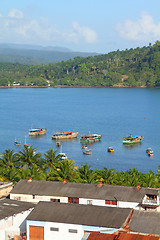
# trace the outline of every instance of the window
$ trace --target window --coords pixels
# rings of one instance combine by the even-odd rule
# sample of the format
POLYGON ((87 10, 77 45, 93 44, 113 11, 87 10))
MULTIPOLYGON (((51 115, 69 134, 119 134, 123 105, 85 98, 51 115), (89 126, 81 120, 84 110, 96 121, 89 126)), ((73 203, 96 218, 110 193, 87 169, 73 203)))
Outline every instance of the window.
POLYGON ((53 202, 60 202, 60 199, 52 199, 51 197, 50 201, 53 202))
POLYGON ((76 229, 69 229, 68 232, 71 233, 77 233, 79 231, 76 229))
POLYGON ((87 200, 87 204, 89 205, 92 205, 92 200, 87 200))
POLYGON ((35 195, 31 195, 33 196, 33 199, 35 199, 35 195))
POLYGON ((59 228, 51 227, 50 226, 50 231, 59 231, 59 228))
POLYGON ((117 201, 115 200, 105 200, 105 204, 108 205, 117 205, 117 201))
POLYGON ((68 203, 80 204, 79 203, 79 198, 72 197, 68 197, 68 203))

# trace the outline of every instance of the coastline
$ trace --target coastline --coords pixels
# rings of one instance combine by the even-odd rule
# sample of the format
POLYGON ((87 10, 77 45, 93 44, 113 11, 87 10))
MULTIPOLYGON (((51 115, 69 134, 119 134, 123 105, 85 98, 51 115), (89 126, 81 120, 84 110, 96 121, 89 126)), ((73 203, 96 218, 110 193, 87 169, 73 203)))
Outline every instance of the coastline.
POLYGON ((141 86, 122 86, 122 85, 120 86, 118 85, 105 87, 99 86, 94 87, 96 86, 69 86, 63 85, 47 86, 40 86, 34 85, 36 86, 0 86, 0 88, 160 88, 160 87, 148 87, 143 85, 141 86))

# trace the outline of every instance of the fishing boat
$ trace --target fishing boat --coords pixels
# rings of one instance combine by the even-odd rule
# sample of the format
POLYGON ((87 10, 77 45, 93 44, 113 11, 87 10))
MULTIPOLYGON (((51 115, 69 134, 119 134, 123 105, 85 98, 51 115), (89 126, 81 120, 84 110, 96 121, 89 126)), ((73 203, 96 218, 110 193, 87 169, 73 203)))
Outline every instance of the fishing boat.
POLYGON ((64 153, 59 153, 60 158, 63 160, 68 159, 67 155, 64 153))
POLYGON ((14 145, 15 144, 17 146, 21 146, 21 142, 15 139, 14 145))
POLYGON ((100 141, 100 140, 102 136, 103 135, 95 134, 83 134, 85 135, 81 135, 80 141, 84 143, 87 142, 91 143, 92 142, 100 141))
POLYGON ((88 147, 84 145, 81 145, 82 149, 87 149, 88 147))
POLYGON ((109 152, 113 153, 114 151, 113 147, 109 147, 107 148, 108 152, 109 152))
POLYGON ((143 138, 143 136, 135 136, 129 135, 128 137, 124 137, 122 142, 124 143, 122 144, 128 144, 141 143, 141 142, 143 138))
POLYGON ((146 151, 146 152, 148 155, 149 156, 153 156, 153 150, 151 148, 147 148, 146 151))
POLYGON ((29 147, 29 145, 30 144, 26 143, 26 135, 25 137, 25 141, 24 146, 29 147))
POLYGON ((47 129, 45 128, 33 128, 35 129, 30 129, 28 134, 30 135, 28 136, 40 136, 46 134, 47 129))
POLYGON ((82 151, 84 152, 83 153, 87 155, 91 155, 92 153, 90 149, 86 149, 82 151))
POLYGON ((58 140, 69 139, 77 138, 78 132, 68 131, 64 131, 60 132, 52 133, 53 135, 52 134, 52 139, 58 140))

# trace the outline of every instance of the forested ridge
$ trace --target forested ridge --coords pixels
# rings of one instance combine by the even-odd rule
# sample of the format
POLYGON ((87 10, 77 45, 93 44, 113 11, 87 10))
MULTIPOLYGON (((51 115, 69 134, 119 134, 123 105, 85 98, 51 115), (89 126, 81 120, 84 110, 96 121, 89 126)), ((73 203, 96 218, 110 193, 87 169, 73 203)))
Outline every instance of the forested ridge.
POLYGON ((149 44, 149 45, 142 48, 138 47, 134 49, 128 49, 121 51, 118 50, 107 54, 100 55, 83 58, 81 57, 77 57, 72 60, 70 60, 54 63, 56 64, 51 63, 46 65, 24 65, 17 63, 0 63, 0 86, 48 86, 85 87, 156 87, 160 87, 160 41, 156 41, 154 45, 149 44))

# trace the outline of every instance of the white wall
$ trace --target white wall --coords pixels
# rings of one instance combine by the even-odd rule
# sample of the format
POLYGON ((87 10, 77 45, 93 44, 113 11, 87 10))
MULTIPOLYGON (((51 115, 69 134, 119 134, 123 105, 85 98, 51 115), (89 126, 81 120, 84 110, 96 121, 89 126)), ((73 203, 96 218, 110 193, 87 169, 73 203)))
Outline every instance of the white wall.
POLYGON ((61 223, 46 222, 30 221, 27 220, 27 240, 31 240, 29 238, 29 226, 40 226, 44 227, 44 240, 54 239, 55 240, 81 240, 83 236, 83 234, 82 225, 69 224, 61 223), (72 229, 77 230, 77 233, 71 233, 67 230, 72 229), (58 231, 52 231, 50 230, 51 226, 53 228, 57 228, 60 230, 58 231))
POLYGON ((28 216, 31 211, 32 210, 27 210, 9 217, 4 219, 0 220, 0 240, 7 240, 9 235, 13 237, 14 237, 14 234, 26 231, 26 220, 25 220, 27 216, 28 216))
MULTIPOLYGON (((35 195, 33 199, 33 195, 21 194, 10 194, 10 199, 24 201, 28 202, 37 203, 40 201, 51 201, 52 197, 54 199, 60 199, 60 202, 63 203, 68 203, 68 197, 49 196, 45 196, 35 195)), ((79 198, 79 204, 83 204, 87 205, 89 200, 92 202, 92 205, 103 206, 113 207, 128 208, 132 208, 138 210, 139 208, 139 203, 137 202, 127 202, 119 201, 118 200, 117 205, 109 205, 105 204, 105 200, 97 199, 91 199, 83 198, 79 198)))

